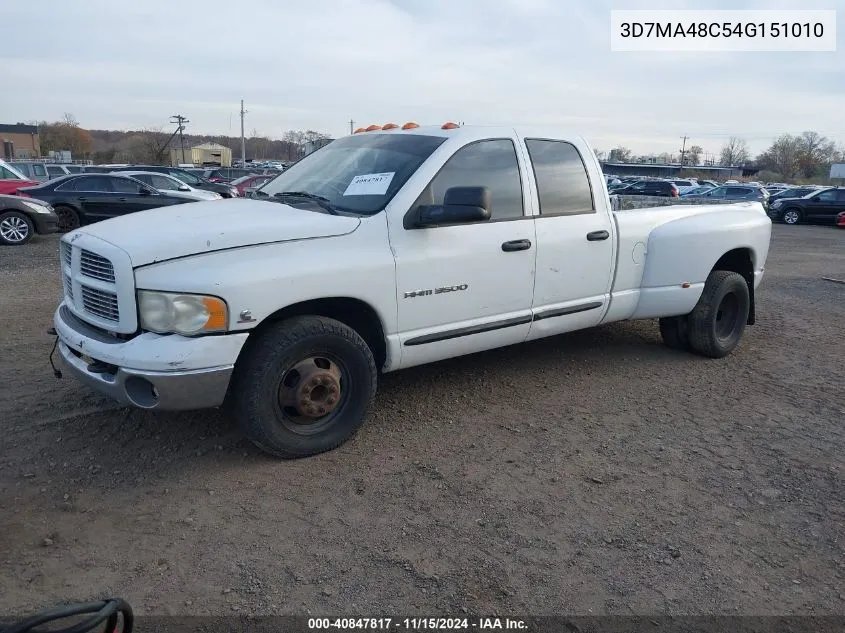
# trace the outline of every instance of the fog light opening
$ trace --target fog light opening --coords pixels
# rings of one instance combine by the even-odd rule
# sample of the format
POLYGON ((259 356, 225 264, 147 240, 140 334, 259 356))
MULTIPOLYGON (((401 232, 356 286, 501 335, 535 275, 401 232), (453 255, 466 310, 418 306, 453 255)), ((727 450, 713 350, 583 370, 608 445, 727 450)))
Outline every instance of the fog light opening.
POLYGON ((145 379, 137 376, 131 376, 124 382, 124 389, 129 400, 135 405, 142 408, 153 408, 159 403, 159 393, 156 387, 152 383, 145 379))

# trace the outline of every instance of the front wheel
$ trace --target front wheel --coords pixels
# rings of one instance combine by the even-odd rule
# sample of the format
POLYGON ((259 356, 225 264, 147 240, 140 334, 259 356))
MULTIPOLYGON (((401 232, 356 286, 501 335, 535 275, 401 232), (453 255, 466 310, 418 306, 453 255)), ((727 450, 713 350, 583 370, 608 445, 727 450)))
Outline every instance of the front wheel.
POLYGON ((802 215, 800 209, 791 208, 787 209, 783 212, 782 219, 785 224, 794 225, 800 223, 802 219, 802 215))
POLYGON ((301 316, 282 321, 251 339, 238 362, 233 380, 231 395, 232 412, 248 438, 265 452, 287 459, 303 457, 331 450, 351 438, 363 422, 376 391, 377 371, 370 347, 355 331, 339 321, 318 316, 301 316))
POLYGON ((0 244, 9 245, 21 245, 26 243, 31 239, 34 232, 33 222, 23 213, 16 211, 8 211, 0 214, 0 244))
POLYGON ((740 341, 747 321, 750 308, 750 294, 748 284, 742 275, 731 271, 712 271, 707 279, 702 294, 693 311, 688 315, 689 323, 689 341, 691 349, 701 355, 713 358, 720 358, 729 355, 740 341))

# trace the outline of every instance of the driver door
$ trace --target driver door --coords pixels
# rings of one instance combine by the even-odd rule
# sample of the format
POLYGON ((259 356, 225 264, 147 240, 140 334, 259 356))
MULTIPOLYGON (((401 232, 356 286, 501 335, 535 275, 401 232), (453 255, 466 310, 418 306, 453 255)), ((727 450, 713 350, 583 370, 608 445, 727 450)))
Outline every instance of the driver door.
POLYGON ((511 138, 471 142, 454 153, 424 189, 408 212, 412 213, 420 205, 442 205, 446 190, 452 187, 488 187, 492 199, 490 220, 465 224, 418 228, 405 226, 402 219, 391 218, 389 229, 396 265, 398 320, 402 368, 524 341, 530 328, 535 271, 536 241, 533 217, 527 211, 530 207, 522 186, 521 174, 526 167, 511 138))

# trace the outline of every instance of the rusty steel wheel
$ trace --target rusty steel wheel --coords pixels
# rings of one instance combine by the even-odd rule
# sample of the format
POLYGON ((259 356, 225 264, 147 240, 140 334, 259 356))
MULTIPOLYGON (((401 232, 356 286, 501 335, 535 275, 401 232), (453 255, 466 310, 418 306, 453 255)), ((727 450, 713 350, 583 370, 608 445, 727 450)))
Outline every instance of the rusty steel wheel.
POLYGON ((310 356, 298 362, 284 373, 279 388, 280 420, 285 427, 294 432, 308 435, 320 432, 332 424, 334 412, 343 407, 346 395, 343 389, 343 375, 340 363, 325 356, 310 356))
POLYGON ((363 422, 376 390, 377 370, 371 349, 357 332, 343 323, 327 317, 303 315, 270 324, 251 336, 239 359, 233 376, 228 407, 250 440, 266 452, 286 459, 302 457, 333 449, 352 437, 363 422))

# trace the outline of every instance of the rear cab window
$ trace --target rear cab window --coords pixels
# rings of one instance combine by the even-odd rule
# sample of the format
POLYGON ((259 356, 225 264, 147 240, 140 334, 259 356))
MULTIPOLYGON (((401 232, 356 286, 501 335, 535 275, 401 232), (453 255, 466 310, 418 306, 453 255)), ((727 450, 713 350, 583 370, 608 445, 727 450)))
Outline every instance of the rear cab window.
POLYGON ((566 141, 538 139, 525 139, 526 144, 537 184, 541 216, 571 215, 595 213, 595 205, 590 181, 583 159, 575 146, 566 141))

